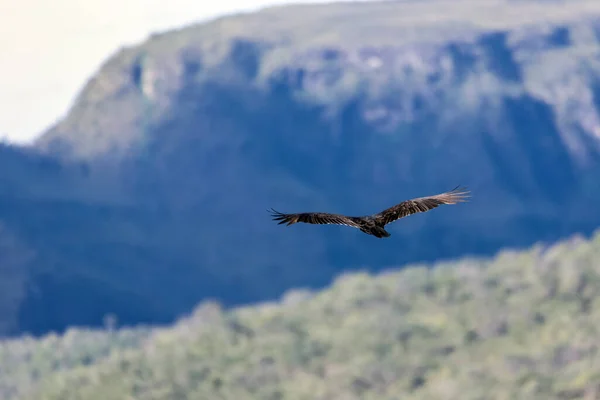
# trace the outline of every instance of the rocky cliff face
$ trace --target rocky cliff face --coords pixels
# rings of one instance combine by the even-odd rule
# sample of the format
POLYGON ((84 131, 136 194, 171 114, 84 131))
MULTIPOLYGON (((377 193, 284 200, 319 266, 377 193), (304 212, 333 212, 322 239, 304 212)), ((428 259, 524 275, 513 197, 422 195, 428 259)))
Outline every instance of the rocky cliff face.
POLYGON ((125 49, 112 56, 84 88, 69 115, 39 139, 35 149, 58 164, 58 182, 13 202, 7 195, 0 219, 22 242, 37 252, 27 278, 36 291, 22 296, 18 306, 18 329, 38 332, 74 324, 99 324, 106 313, 115 313, 122 322, 169 321, 205 297, 215 297, 228 304, 272 298, 291 286, 322 286, 344 268, 379 268, 468 254, 489 254, 504 246, 521 246, 578 232, 588 233, 600 224, 600 22, 600 4, 582 1, 571 7, 543 3, 479 2, 466 8, 464 2, 437 1, 430 4, 395 2, 276 8, 245 16, 237 16, 156 36, 138 47, 125 49), (287 229, 273 223, 264 210, 270 206, 283 212, 320 210, 359 215, 375 212, 410 197, 438 193, 462 183, 474 192, 470 204, 444 207, 400 221, 390 227, 391 237, 382 241, 345 227, 296 225, 287 229), (494 20, 474 17, 495 14, 494 20))

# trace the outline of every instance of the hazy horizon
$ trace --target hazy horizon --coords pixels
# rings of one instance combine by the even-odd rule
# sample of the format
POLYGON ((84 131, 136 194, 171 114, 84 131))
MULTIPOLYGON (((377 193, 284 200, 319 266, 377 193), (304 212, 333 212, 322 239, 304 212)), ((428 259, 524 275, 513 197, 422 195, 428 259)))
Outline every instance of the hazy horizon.
POLYGON ((208 20, 227 14, 250 11, 269 6, 293 3, 315 3, 324 1, 314 0, 224 0, 210 5, 190 0, 175 0, 168 2, 157 0, 111 0, 86 2, 84 6, 76 0, 60 0, 50 3, 45 3, 38 0, 25 0, 19 3, 0 5, 0 12, 8 22, 0 26, 0 51, 4 56, 0 69, 0 104, 4 111, 0 116, 0 139, 18 143, 29 143, 66 113, 81 88, 107 58, 120 47, 143 42, 150 34, 208 20))

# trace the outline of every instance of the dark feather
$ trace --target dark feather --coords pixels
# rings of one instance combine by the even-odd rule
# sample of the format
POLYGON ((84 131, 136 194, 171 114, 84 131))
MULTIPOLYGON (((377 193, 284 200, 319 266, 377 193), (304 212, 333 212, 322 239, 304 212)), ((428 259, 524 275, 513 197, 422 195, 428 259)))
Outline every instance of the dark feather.
POLYGON ((386 225, 399 219, 416 213, 425 212, 444 204, 455 204, 461 202, 465 202, 470 193, 463 188, 457 187, 449 192, 447 192, 431 196, 416 198, 404 201, 373 216, 380 224, 386 225))
POLYGON ((272 209, 270 211, 274 221, 281 221, 277 224, 282 224, 287 223, 288 226, 299 222, 313 224, 331 224, 344 225, 358 228, 361 226, 357 223, 357 219, 358 218, 335 214, 312 212, 289 214, 282 213, 272 209))

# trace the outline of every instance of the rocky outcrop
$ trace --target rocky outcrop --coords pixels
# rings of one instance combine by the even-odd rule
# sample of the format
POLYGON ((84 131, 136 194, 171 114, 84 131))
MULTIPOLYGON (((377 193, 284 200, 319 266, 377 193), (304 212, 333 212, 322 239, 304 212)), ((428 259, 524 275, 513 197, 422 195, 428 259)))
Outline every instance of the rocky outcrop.
POLYGON ((321 286, 345 268, 384 268, 409 262, 474 254, 490 254, 505 246, 525 246, 540 240, 554 240, 575 232, 589 233, 600 224, 600 123, 600 24, 591 17, 597 4, 584 2, 586 17, 576 6, 558 15, 555 4, 483 2, 475 8, 495 11, 495 25, 462 25, 453 10, 441 21, 423 23, 418 37, 411 34, 417 22, 390 19, 391 12, 417 15, 422 6, 390 2, 277 8, 159 35, 142 45, 123 50, 111 57, 81 92, 70 114, 41 138, 35 149, 56 161, 66 177, 60 200, 44 191, 1 208, 0 219, 37 251, 31 277, 39 292, 20 303, 20 328, 37 332, 73 324, 100 324, 104 315, 112 312, 123 322, 168 322, 207 296, 228 304, 269 299, 294 286, 321 286), (287 229, 272 223, 264 210, 271 207, 284 211, 320 210, 352 214, 372 213, 404 199, 448 190, 459 184, 469 186, 474 196, 470 204, 443 208, 403 220, 390 227, 391 237, 382 241, 345 227, 296 225, 287 229), (311 24, 296 28, 292 22, 300 16, 311 24), (535 15, 533 24, 525 24, 525 15, 535 15))

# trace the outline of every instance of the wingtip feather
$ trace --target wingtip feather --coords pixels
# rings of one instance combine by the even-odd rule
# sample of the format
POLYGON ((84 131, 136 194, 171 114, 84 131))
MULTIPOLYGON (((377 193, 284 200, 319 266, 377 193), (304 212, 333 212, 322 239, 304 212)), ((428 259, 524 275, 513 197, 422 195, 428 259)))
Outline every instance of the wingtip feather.
POLYGON ((271 209, 266 211, 271 213, 272 218, 274 221, 278 221, 278 225, 286 224, 288 226, 298 222, 298 218, 297 216, 285 214, 271 208, 271 209))
POLYGON ((451 204, 468 201, 469 198, 471 198, 471 192, 464 186, 459 185, 447 193, 449 195, 452 202, 451 204))

